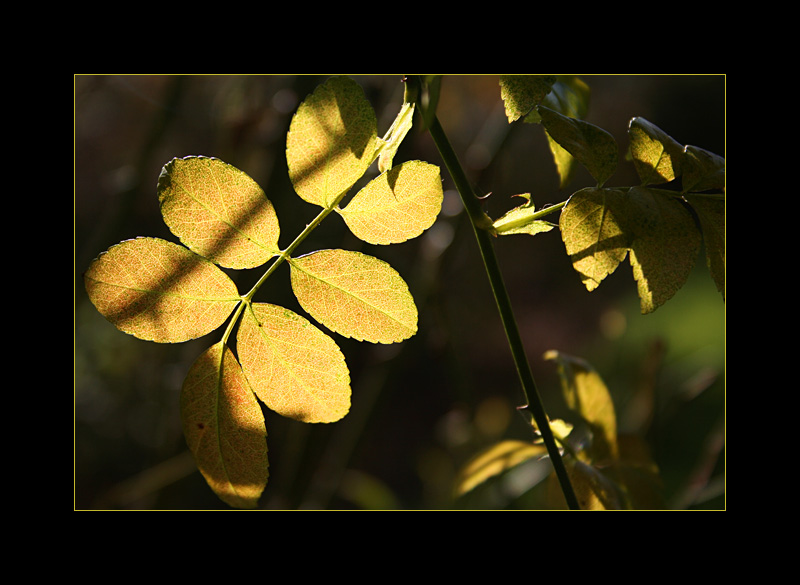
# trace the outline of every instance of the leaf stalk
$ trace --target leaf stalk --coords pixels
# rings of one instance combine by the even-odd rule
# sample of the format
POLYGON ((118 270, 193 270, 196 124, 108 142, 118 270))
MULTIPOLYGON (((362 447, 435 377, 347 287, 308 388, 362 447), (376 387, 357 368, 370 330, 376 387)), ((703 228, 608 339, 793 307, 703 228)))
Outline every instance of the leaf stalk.
MULTIPOLYGON (((529 409, 543 439, 569 508, 575 510, 580 508, 552 431, 540 396, 533 377, 514 315, 513 310, 494 250, 490 233, 484 225, 488 218, 481 208, 480 203, 438 119, 434 115, 429 131, 455 184, 473 228, 505 331, 521 384, 526 405, 520 409, 529 409)), ((548 208, 542 212, 552 212, 554 208, 548 208)))

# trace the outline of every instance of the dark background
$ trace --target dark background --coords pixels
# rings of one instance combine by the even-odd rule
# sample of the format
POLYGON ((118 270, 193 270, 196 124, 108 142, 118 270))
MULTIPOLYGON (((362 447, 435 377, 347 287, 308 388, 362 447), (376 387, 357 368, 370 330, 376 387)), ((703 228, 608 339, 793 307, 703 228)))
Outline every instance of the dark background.
MULTIPOLYGON (((285 134, 297 105, 325 76, 75 76, 74 80, 75 183, 74 187, 75 255, 74 506, 78 509, 224 509, 195 468, 183 439, 178 406, 181 383, 195 357, 220 338, 221 330, 193 342, 171 345, 145 342, 119 332, 96 311, 87 298, 80 276, 95 256, 121 240, 151 235, 175 241, 160 218, 155 186, 162 166, 175 156, 213 155, 247 172, 263 187, 278 213, 284 247, 318 212, 294 194, 286 174, 285 134)), ((261 501, 263 508, 411 508, 545 508, 545 484, 534 485, 541 466, 529 466, 465 498, 454 500, 450 494, 455 471, 476 451, 502 438, 530 438, 529 430, 515 410, 523 398, 470 226, 444 167, 445 203, 438 222, 420 238, 396 246, 372 247, 355 240, 338 217, 330 216, 305 244, 304 250, 338 247, 364 251, 389 262, 407 281, 420 311, 419 334, 401 345, 375 346, 333 336, 342 349, 351 371, 353 402, 350 414, 335 425, 306 425, 266 412, 271 477, 261 501)), ((587 359, 600 372, 614 397, 621 428, 644 437, 662 474, 664 507, 724 508, 725 307, 701 256, 689 281, 677 295, 651 315, 641 316, 628 260, 595 291, 587 293, 567 258, 557 229, 544 235, 498 238, 496 248, 537 383, 551 417, 565 415, 554 365, 541 357, 550 348, 587 359), (635 408, 640 389, 652 388, 653 410, 635 408)), ((582 170, 563 193, 540 126, 506 122, 496 76, 445 76, 437 115, 476 187, 491 194, 484 207, 495 218, 520 203, 510 196, 530 192, 537 208, 566 199, 574 190, 594 183, 582 170)), ((628 120, 642 115, 679 141, 725 155, 725 76, 584 75, 593 95, 587 120, 614 134, 624 155, 628 120)), ((402 102, 401 76, 354 76, 377 111, 379 136, 387 130, 402 102)), ((414 129, 394 161, 418 159, 444 166, 429 135, 414 129)), ((256 298, 300 310, 288 287, 288 270, 278 270, 256 298)), ((637 184, 632 165, 623 161, 608 186, 637 184)), ((262 271, 231 273, 245 291, 262 271)))

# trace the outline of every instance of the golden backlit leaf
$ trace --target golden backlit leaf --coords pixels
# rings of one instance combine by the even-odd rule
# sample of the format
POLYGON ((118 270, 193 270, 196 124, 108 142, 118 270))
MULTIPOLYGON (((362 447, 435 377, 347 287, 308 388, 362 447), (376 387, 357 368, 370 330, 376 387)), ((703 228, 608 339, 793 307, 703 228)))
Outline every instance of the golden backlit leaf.
POLYGON ((562 211, 559 222, 563 241, 574 268, 589 291, 595 290, 606 276, 614 272, 628 252, 630 237, 625 228, 626 208, 625 192, 616 189, 586 188, 573 194, 562 211))
POLYGON ((344 336, 375 343, 395 343, 411 337, 417 330, 417 310, 406 283, 390 265, 376 258, 356 252, 343 250, 323 250, 290 260, 292 289, 303 309, 328 328, 344 336))
POLYGON ((235 508, 255 508, 267 482, 269 475, 268 453, 265 426, 262 411, 233 353, 221 342, 210 348, 194 362, 184 382, 181 395, 181 413, 185 438, 199 469, 209 485, 221 500, 235 508))
POLYGON ((354 235, 370 244, 388 244, 399 243, 418 236, 432 225, 441 209, 443 197, 442 183, 438 167, 421 161, 408 161, 382 174, 374 179, 355 195, 346 207, 339 212, 354 235))
POLYGON ((158 181, 158 193, 163 219, 170 229, 184 244, 195 252, 226 268, 243 269, 260 266, 278 253, 279 224, 274 208, 259 185, 244 172, 218 159, 205 157, 175 158, 164 166, 158 181))
POLYGON ((209 333, 219 327, 231 313, 240 300, 236 286, 227 275, 212 263, 180 245, 156 238, 136 238, 113 246, 94 261, 84 275, 84 282, 89 298, 101 314, 119 329, 141 339, 159 342, 183 342, 209 333))
POLYGON ((342 197, 365 172, 376 157, 377 123, 374 111, 358 84, 347 77, 334 77, 322 84, 301 104, 293 117, 287 137, 287 161, 290 178, 298 195, 306 201, 324 208, 330 208, 342 197))
POLYGON ((237 349, 245 374, 258 398, 270 409, 284 416, 308 423, 325 423, 337 421, 349 412, 351 393, 349 371, 339 348, 331 338, 307 320, 291 311, 275 305, 254 303, 244 312, 237 336, 237 349))
POLYGON ((490 479, 497 476, 522 463, 534 458, 540 458, 547 455, 546 447, 517 440, 506 440, 489 447, 474 456, 460 469, 455 482, 454 492, 456 496, 461 496, 490 479))

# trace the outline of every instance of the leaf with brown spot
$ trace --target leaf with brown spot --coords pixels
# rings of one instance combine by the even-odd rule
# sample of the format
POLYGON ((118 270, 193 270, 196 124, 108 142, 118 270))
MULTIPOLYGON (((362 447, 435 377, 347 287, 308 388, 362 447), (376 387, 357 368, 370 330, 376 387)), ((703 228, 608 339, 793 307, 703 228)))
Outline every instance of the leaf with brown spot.
POLYGON ((240 299, 236 286, 227 275, 212 263, 180 245, 156 238, 136 238, 113 246, 94 261, 84 275, 84 282, 89 298, 101 314, 119 329, 141 339, 159 342, 182 342, 202 336, 218 328, 233 311, 240 299))
POLYGON ((356 252, 343 250, 323 250, 290 260, 291 282, 294 293, 303 308, 318 321, 330 329, 344 336, 375 343, 395 343, 411 337, 417 330, 417 309, 406 283, 390 265, 376 258, 356 252))
POLYGON ((199 468, 208 484, 221 500, 235 508, 255 508, 269 478, 268 452, 265 426, 262 411, 233 353, 221 342, 208 349, 193 364, 184 382, 181 395, 181 413, 185 438, 199 468))
POLYGON ((205 157, 175 158, 165 165, 160 175, 157 188, 163 219, 172 232, 191 250, 226 268, 245 269, 260 266, 278 253, 279 224, 274 208, 259 185, 244 172, 218 159, 205 157))
POLYGON ((343 355, 334 341, 306 319, 287 309, 270 304, 254 303, 244 312, 237 336, 237 350, 245 373, 258 398, 272 410, 284 416, 308 423, 326 423, 338 421, 349 412, 351 395, 349 372, 343 355))

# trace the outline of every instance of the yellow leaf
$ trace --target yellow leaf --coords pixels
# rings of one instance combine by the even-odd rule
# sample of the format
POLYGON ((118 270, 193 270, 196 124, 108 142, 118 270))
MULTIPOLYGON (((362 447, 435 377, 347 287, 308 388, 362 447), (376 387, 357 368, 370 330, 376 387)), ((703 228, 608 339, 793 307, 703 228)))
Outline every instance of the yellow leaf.
POLYGON ((617 431, 617 424, 614 406, 609 391, 599 374, 585 360, 552 350, 545 353, 544 358, 556 361, 559 368, 565 400, 568 407, 576 412, 589 424, 593 433, 592 458, 594 462, 605 462, 618 458, 617 431))
POLYGON ((377 125, 375 113, 359 85, 345 77, 336 77, 328 80, 314 91, 299 107, 292 120, 287 138, 287 161, 290 178, 298 195, 308 202, 326 208, 336 205, 339 200, 365 172, 375 158, 377 138, 377 125))
POLYGON ((370 244, 388 244, 399 243, 418 236, 432 225, 441 209, 443 194, 439 167, 420 161, 408 161, 382 174, 373 180, 353 197, 349 204, 339 212, 354 235, 370 244))
POLYGON ((209 485, 219 498, 231 506, 239 508, 254 508, 268 480, 268 453, 265 427, 261 408, 251 390, 232 352, 220 342, 210 348, 196 360, 185 379, 181 396, 181 412, 185 437, 200 470, 209 485))
POLYGON ((505 440, 486 449, 471 458, 460 471, 456 480, 455 495, 459 496, 466 493, 482 483, 532 458, 539 458, 546 455, 548 450, 543 446, 517 440, 505 440))
POLYGON ((417 308, 405 282, 393 268, 379 259, 356 252, 343 250, 323 250, 290 260, 292 288, 302 307, 318 321, 330 329, 344 336, 375 343, 395 343, 411 337, 417 330, 417 308))
POLYGON ((272 410, 284 416, 308 423, 324 423, 338 421, 349 412, 351 395, 349 372, 341 351, 332 339, 304 318, 284 308, 268 304, 252 304, 243 316, 237 336, 237 350, 245 373, 258 398, 272 410))
POLYGON ((182 342, 207 334, 219 327, 231 313, 240 299, 236 286, 227 275, 212 263, 177 244, 155 238, 136 238, 113 246, 94 261, 84 275, 84 281, 89 298, 101 314, 119 329, 141 339, 159 342, 182 342))
POLYGON ((158 193, 163 219, 173 233, 190 249, 224 267, 238 269, 254 268, 263 264, 278 252, 279 224, 274 208, 258 184, 244 172, 217 159, 204 157, 175 158, 163 168, 158 184, 158 193))

